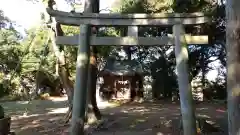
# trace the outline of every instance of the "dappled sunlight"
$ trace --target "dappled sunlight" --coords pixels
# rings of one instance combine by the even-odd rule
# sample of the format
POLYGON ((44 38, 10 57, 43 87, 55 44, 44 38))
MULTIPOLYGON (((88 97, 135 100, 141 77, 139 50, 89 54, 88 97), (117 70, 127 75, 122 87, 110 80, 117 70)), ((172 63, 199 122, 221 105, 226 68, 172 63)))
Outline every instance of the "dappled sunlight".
MULTIPOLYGON (((108 110, 114 111, 111 113, 109 113, 109 118, 114 120, 114 122, 103 129, 108 129, 107 132, 105 130, 101 130, 98 132, 96 132, 96 135, 101 134, 118 131, 122 131, 118 133, 125 134, 123 131, 128 131, 133 134, 136 132, 137 135, 141 133, 145 135, 152 134, 161 134, 165 135, 174 133, 179 134, 179 126, 181 117, 180 108, 180 104, 174 104, 167 102, 162 101, 158 102, 145 102, 140 104, 138 103, 132 103, 128 104, 108 110), (139 132, 140 129, 143 132, 139 132)), ((226 126, 218 123, 226 123, 225 113, 216 113, 216 109, 220 106, 211 104, 196 104, 196 115, 198 119, 204 119, 207 123, 216 127, 226 126)))
POLYGON ((113 108, 119 106, 121 105, 118 103, 112 103, 104 101, 99 101, 97 104, 100 109, 111 108, 113 108))
POLYGON ((212 118, 210 116, 202 114, 198 114, 197 117, 208 118, 212 118))
POLYGON ((38 122, 34 122, 33 120, 32 124, 24 126, 19 129, 24 130, 31 128, 36 128, 40 126, 40 123, 38 122))
POLYGON ((134 108, 125 109, 121 110, 121 112, 126 113, 130 113, 143 112, 148 112, 151 110, 144 107, 136 107, 134 108))
POLYGON ((11 102, 4 102, 2 105, 5 110, 5 111, 7 115, 11 115, 13 117, 26 117, 26 116, 30 117, 41 114, 45 114, 47 112, 55 109, 67 107, 67 101, 63 100, 62 101, 40 100, 35 100, 31 101, 27 101, 11 102))
POLYGON ((163 133, 159 132, 155 135, 165 135, 163 133))
POLYGON ((16 134, 21 135, 25 135, 31 133, 39 133, 44 130, 46 130, 52 128, 56 128, 60 127, 63 123, 62 124, 61 120, 63 117, 63 115, 55 114, 47 114, 43 115, 39 115, 24 117, 17 119, 14 120, 13 118, 12 122, 11 127, 16 134))
MULTIPOLYGON (((139 129, 141 134, 146 135, 151 134, 156 135, 161 134, 166 135, 176 131, 179 124, 179 119, 181 119, 180 110, 180 105, 162 101, 152 101, 154 102, 132 103, 126 103, 121 105, 116 103, 102 102, 98 102, 98 105, 102 113, 104 118, 107 122, 101 127, 97 133, 97 135, 104 135, 108 132, 115 132, 120 135, 120 134, 129 135, 134 133, 139 134, 139 129)), ((27 133, 42 134, 53 134, 60 135, 60 132, 67 132, 69 126, 68 124, 64 124, 63 119, 64 115, 68 108, 64 104, 67 102, 59 101, 34 101, 30 104, 27 104, 31 107, 35 106, 35 108, 29 109, 28 115, 19 114, 15 113, 12 117, 12 129, 19 135, 26 135, 27 133)), ((219 106, 215 106, 208 104, 196 104, 196 113, 197 117, 205 118, 207 122, 213 125, 221 126, 218 121, 224 121, 225 115, 226 113, 221 112, 217 113, 219 106)), ((26 103, 22 102, 17 103, 13 104, 14 102, 10 103, 12 104, 7 103, 8 105, 12 105, 16 108, 16 104, 19 108, 26 107, 26 103)), ((5 106, 8 110, 13 111, 14 108, 11 106, 5 106)), ((86 126, 85 128, 91 128, 86 126)))
POLYGON ((52 96, 49 97, 46 99, 54 102, 55 100, 55 102, 62 101, 67 101, 68 100, 67 96, 59 97, 50 97, 52 96))
MULTIPOLYGON (((67 102, 67 98, 65 97, 61 98, 50 98, 47 100, 40 100, 26 101, 8 102, 4 102, 2 105, 5 110, 6 115, 7 115, 11 116, 13 120, 21 119, 26 118, 40 116, 48 114, 64 114, 66 113, 68 109, 67 102)), ((103 102, 99 101, 98 103, 98 107, 101 109, 112 108, 119 106, 120 104, 115 103, 103 102)))
POLYGON ((198 108, 198 110, 207 110, 209 108, 198 108))
POLYGON ((221 109, 217 109, 216 111, 222 113, 226 113, 226 110, 221 109))
MULTIPOLYGON (((181 119, 180 106, 178 102, 174 104, 170 102, 162 101, 157 101, 138 103, 125 103, 121 105, 120 103, 107 102, 103 102, 99 101, 98 105, 104 117, 108 119, 107 124, 103 126, 100 130, 99 134, 101 135, 101 131, 105 135, 105 128, 109 132, 121 131, 125 131, 130 133, 137 132, 139 130, 143 131, 143 134, 168 134, 173 132, 173 127, 178 127, 179 123, 179 119, 181 119)), ((67 104, 67 100, 59 99, 46 100, 48 101, 40 100, 36 100, 29 102, 6 102, 3 106, 7 109, 6 113, 12 116, 12 129, 20 135, 25 135, 30 132, 30 133, 49 134, 59 132, 67 131, 68 125, 64 124, 62 120, 65 114, 68 109, 67 104)), ((215 105, 206 103, 208 104, 196 104, 196 116, 206 119, 208 123, 215 125, 220 126, 218 121, 223 121, 225 117, 226 112, 223 108, 220 112, 221 105, 215 105)), ((118 134, 123 134, 122 132, 118 134)))
POLYGON ((40 116, 44 116, 41 114, 33 114, 29 115, 23 114, 24 115, 15 116, 11 116, 12 121, 13 120, 17 120, 27 118, 40 116))
POLYGON ((17 104, 25 104, 23 105, 29 104, 30 101, 16 101, 17 104))
MULTIPOLYGON (((39 100, 27 101, 11 102, 7 102, 3 103, 3 106, 6 112, 6 115, 11 116, 12 121, 11 128, 19 135, 25 135, 30 132, 31 133, 42 133, 40 134, 48 133, 51 131, 60 127, 64 127, 64 131, 67 128, 63 121, 64 116, 68 109, 67 104, 67 98, 63 97, 65 98, 50 98, 47 100, 39 100)), ((98 105, 100 109, 104 109, 108 108, 109 109, 119 106, 120 104, 115 103, 103 102, 98 102, 98 105)))
POLYGON ((206 122, 212 125, 216 124, 217 123, 211 120, 206 120, 206 122))
POLYGON ((48 113, 47 111, 47 114, 59 114, 64 113, 64 114, 68 111, 68 107, 64 107, 66 108, 56 108, 58 109, 50 108, 48 113))

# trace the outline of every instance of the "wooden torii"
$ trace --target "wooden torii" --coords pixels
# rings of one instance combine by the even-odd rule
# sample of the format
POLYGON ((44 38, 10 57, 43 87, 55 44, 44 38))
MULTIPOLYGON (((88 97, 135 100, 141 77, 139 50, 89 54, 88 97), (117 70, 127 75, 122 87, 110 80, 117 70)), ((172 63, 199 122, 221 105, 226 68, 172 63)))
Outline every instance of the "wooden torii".
POLYGON ((203 44, 208 44, 208 36, 196 36, 186 35, 183 28, 183 25, 196 25, 206 23, 211 20, 202 13, 193 13, 189 14, 185 13, 156 14, 102 14, 92 13, 91 4, 90 0, 85 1, 84 13, 71 13, 54 10, 48 8, 47 11, 49 15, 55 18, 55 21, 61 24, 76 26, 80 26, 80 34, 75 36, 60 36, 56 37, 56 44, 73 45, 78 47, 78 51, 76 71, 76 80, 74 89, 72 122, 71 131, 72 135, 84 133, 80 130, 83 130, 87 92, 87 81, 90 50, 90 45, 98 46, 105 45, 135 46, 139 45, 143 46, 166 45, 175 45, 176 65, 178 79, 178 83, 180 94, 181 110, 183 122, 184 135, 196 135, 196 130, 195 115, 192 100, 192 93, 190 87, 188 75, 188 69, 187 65, 188 57, 187 44, 203 44), (128 37, 102 37, 90 36, 90 25, 99 26, 128 26, 128 37), (138 26, 172 26, 173 34, 163 37, 138 37, 138 26), (76 126, 82 126, 79 131, 76 126))

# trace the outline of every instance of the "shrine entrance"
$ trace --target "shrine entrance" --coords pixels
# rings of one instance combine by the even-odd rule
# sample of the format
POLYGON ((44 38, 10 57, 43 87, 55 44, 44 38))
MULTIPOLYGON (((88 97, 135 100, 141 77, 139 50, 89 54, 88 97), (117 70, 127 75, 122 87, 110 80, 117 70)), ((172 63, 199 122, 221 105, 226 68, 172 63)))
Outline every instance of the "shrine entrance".
POLYGON ((80 26, 80 34, 73 36, 56 36, 56 44, 75 46, 79 48, 78 50, 76 80, 74 93, 73 106, 72 131, 72 135, 82 134, 82 131, 76 131, 76 127, 79 126, 83 131, 84 118, 86 109, 85 109, 87 97, 88 70, 90 50, 90 45, 95 46, 145 46, 152 46, 175 45, 176 66, 178 79, 178 83, 180 94, 181 110, 184 130, 184 134, 196 134, 196 125, 195 121, 188 120, 195 116, 192 100, 192 93, 190 92, 190 86, 188 76, 188 65, 187 67, 188 56, 187 45, 195 45, 193 44, 201 45, 208 44, 208 36, 194 36, 185 34, 184 25, 198 25, 206 23, 211 20, 202 13, 179 13, 157 14, 101 14, 91 13, 93 3, 89 0, 85 1, 84 13, 69 13, 51 9, 47 9, 47 12, 54 18, 57 23, 68 25, 80 26), (91 35, 91 26, 128 26, 128 37, 99 37, 95 35, 91 35), (155 26, 153 27, 172 26, 172 32, 163 37, 138 37, 138 26, 155 26))
POLYGON ((108 60, 103 70, 101 71, 100 72, 98 77, 102 77, 103 78, 103 82, 100 87, 100 94, 103 99, 108 100, 124 100, 131 101, 136 100, 134 101, 142 100, 143 96, 143 71, 141 68, 141 64, 133 60, 115 60, 114 58, 108 60))

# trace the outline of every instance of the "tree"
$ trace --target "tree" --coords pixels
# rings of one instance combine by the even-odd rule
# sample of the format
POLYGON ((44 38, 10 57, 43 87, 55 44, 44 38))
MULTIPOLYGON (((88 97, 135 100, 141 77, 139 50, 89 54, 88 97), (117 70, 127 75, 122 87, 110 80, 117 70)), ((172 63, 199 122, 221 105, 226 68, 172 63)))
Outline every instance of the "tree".
POLYGON ((5 76, 10 75, 17 73, 20 73, 21 69, 21 64, 17 62, 20 60, 20 55, 21 57, 22 52, 20 48, 20 43, 19 41, 21 38, 20 34, 14 29, 14 23, 4 15, 4 14, 0 9, 0 19, 1 17, 0 24, 0 47, 1 45, 0 54, 0 97, 10 93, 16 89, 10 84, 14 83, 5 76), (15 66, 19 64, 19 67, 17 68, 15 66), (3 85, 3 84, 7 84, 8 85, 3 85))
MULTIPOLYGON (((69 109, 66 116, 66 122, 68 122, 71 117, 72 113, 72 109, 73 91, 73 83, 69 78, 70 73, 69 72, 67 65, 67 60, 65 56, 66 53, 65 52, 63 48, 64 47, 58 48, 55 42, 55 36, 63 36, 64 34, 61 24, 57 23, 54 27, 55 27, 54 31, 54 35, 52 37, 52 43, 54 51, 58 61, 59 67, 59 77, 60 77, 64 87, 67 92, 69 103, 69 109)), ((99 110, 97 106, 96 99, 96 88, 97 72, 96 53, 96 48, 93 47, 91 50, 90 70, 91 70, 89 74, 90 78, 89 80, 90 80, 89 86, 91 86, 89 90, 89 100, 87 117, 87 121, 91 119, 97 120, 95 119, 101 119, 101 115, 99 110)), ((94 12, 98 12, 98 6, 94 7, 93 6, 94 12)), ((50 5, 55 2, 50 0, 48 2, 49 6, 50 5)))
MULTIPOLYGON (((88 84, 89 92, 88 115, 87 114, 88 118, 90 116, 92 117, 87 119, 101 120, 101 114, 99 109, 97 105, 96 98, 96 86, 98 69, 97 64, 97 48, 94 46, 92 46, 90 52, 91 50, 90 57, 90 69, 89 81, 90 83, 88 84)), ((92 3, 92 12, 95 13, 99 13, 99 0, 94 0, 92 3)), ((92 28, 92 35, 93 33, 98 31, 98 28, 93 27, 92 28), (95 28, 95 30, 93 29, 95 28)))
POLYGON ((240 9, 240 1, 238 0, 227 0, 226 9, 226 15, 227 21, 226 19, 227 24, 226 31, 226 39, 227 59, 227 82, 228 102, 228 119, 229 135, 236 135, 240 134, 240 106, 239 108, 240 102, 240 51, 240 13, 239 15, 240 9))

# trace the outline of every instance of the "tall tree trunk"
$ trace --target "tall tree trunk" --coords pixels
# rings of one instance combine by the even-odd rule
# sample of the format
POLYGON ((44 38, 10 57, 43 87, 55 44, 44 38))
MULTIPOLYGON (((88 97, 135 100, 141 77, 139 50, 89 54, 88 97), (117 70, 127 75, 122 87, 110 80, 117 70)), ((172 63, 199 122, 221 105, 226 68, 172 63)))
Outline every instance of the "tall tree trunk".
MULTIPOLYGON (((60 24, 53 21, 54 20, 50 17, 49 23, 53 23, 51 25, 52 32, 51 35, 52 47, 56 57, 57 61, 56 67, 56 71, 57 71, 61 82, 63 87, 64 88, 66 92, 68 97, 69 111, 66 116, 66 118, 68 118, 70 111, 71 109, 72 111, 73 89, 73 83, 69 78, 69 71, 68 71, 66 66, 67 66, 65 62, 66 62, 64 54, 64 50, 63 47, 58 47, 55 41, 56 41, 56 36, 63 36, 64 34, 63 30, 62 29, 60 24)), ((53 9, 53 6, 57 3, 53 0, 48 0, 48 8, 53 9)))
POLYGON ((97 120, 100 120, 101 118, 101 114, 99 109, 97 105, 96 96, 96 88, 97 74, 98 70, 97 66, 95 50, 97 48, 93 47, 92 47, 91 51, 90 62, 90 69, 88 79, 89 79, 88 86, 89 92, 87 114, 87 122, 91 123, 97 120))
MULTIPOLYGON (((97 120, 100 120, 101 118, 101 114, 99 109, 97 105, 96 96, 96 90, 97 74, 98 70, 97 65, 97 50, 95 46, 91 46, 90 63, 90 67, 88 78, 89 79, 88 86, 89 91, 88 100, 87 117, 86 117, 88 122, 91 123, 97 120)), ((93 0, 92 3, 92 12, 95 13, 99 13, 99 0, 93 0)), ((98 28, 94 27, 92 27, 92 34, 97 34, 98 28)))
POLYGON ((226 9, 227 26, 226 33, 227 64, 227 82, 228 102, 228 119, 229 135, 239 135, 240 133, 240 13, 240 1, 238 0, 227 0, 226 9))
POLYGON ((62 36, 64 35, 60 25, 61 24, 57 23, 53 26, 52 38, 51 36, 52 45, 56 58, 57 58, 58 72, 59 77, 67 94, 68 98, 69 105, 69 109, 70 111, 72 107, 73 93, 73 83, 69 78, 70 73, 69 72, 67 69, 66 61, 64 56, 64 52, 63 48, 59 48, 56 44, 55 39, 56 36, 62 36))
MULTIPOLYGON (((55 40, 56 36, 64 36, 64 34, 61 28, 61 25, 58 23, 54 24, 53 22, 53 30, 51 40, 52 38, 52 45, 56 58, 57 58, 58 72, 61 82, 68 95, 69 109, 66 115, 65 120, 66 124, 69 121, 72 115, 72 110, 73 92, 74 86, 73 88, 73 83, 69 78, 69 74, 70 76, 67 66, 68 65, 64 62, 66 61, 65 59, 64 52, 63 48, 59 48, 56 44, 55 40)), ((101 114, 97 106, 96 97, 96 88, 97 72, 96 53, 95 49, 97 48, 93 47, 91 55, 90 68, 89 77, 90 75, 89 82, 89 94, 88 113, 89 111, 87 118, 90 118, 95 120, 96 119, 101 119, 101 114)), ((99 8, 98 0, 95 0, 94 4, 92 4, 94 12, 98 12, 99 8)), ((56 3, 52 0, 49 0, 49 3, 47 3, 51 6, 52 4, 50 3, 56 3)), ((87 119, 88 122, 89 119, 87 119)))

